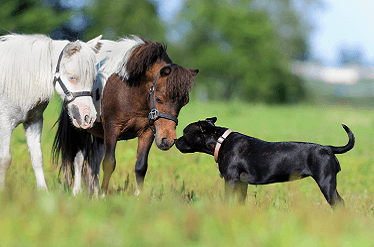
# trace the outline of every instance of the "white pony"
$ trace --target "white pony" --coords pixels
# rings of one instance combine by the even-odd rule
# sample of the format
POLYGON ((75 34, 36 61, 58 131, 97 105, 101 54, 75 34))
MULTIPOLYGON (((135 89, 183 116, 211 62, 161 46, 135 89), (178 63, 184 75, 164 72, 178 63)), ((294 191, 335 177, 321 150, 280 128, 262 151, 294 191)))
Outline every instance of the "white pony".
MULTIPOLYGON (((103 40, 100 41, 101 45, 100 51, 96 55, 96 59, 97 63, 96 67, 97 71, 97 75, 93 90, 93 100, 97 113, 97 117, 96 121, 100 122, 100 113, 102 94, 104 88, 108 78, 113 74, 117 74, 122 77, 127 77, 126 64, 133 50, 145 42, 137 36, 132 36, 132 38, 124 38, 117 41, 103 40)), ((81 191, 81 179, 82 169, 86 152, 86 150, 79 150, 76 155, 73 162, 74 170, 74 184, 72 192, 74 196, 81 191)), ((90 184, 95 184, 93 190, 97 196, 99 183, 98 178, 93 178, 98 181, 91 181, 90 184)), ((101 144, 99 150, 101 159, 104 157, 104 146, 101 144)), ((96 165, 99 166, 102 160, 98 160, 96 165)), ((97 173, 100 172, 98 168, 97 173)), ((91 169, 88 166, 87 169, 91 169)))
POLYGON ((96 60, 95 54, 100 48, 100 36, 86 43, 79 41, 74 42, 53 40, 43 35, 28 35, 11 34, 0 37, 0 161, 0 190, 4 187, 6 172, 11 163, 10 143, 12 131, 22 122, 26 133, 27 143, 38 187, 47 190, 43 169, 43 161, 41 147, 41 136, 43 121, 43 112, 48 104, 55 90, 63 100, 72 122, 75 127, 85 129, 92 127, 96 119, 96 111, 90 94, 92 90, 96 75, 95 64, 96 60))

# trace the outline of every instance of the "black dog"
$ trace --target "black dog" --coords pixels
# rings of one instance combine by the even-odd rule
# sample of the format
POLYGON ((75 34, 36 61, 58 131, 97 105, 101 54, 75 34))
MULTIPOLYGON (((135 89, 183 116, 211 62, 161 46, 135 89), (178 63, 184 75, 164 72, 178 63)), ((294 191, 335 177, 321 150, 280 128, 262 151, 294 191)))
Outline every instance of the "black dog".
POLYGON ((218 164, 220 172, 225 180, 225 185, 226 196, 229 196, 231 190, 238 193, 241 201, 244 202, 247 192, 248 183, 257 185, 281 182, 304 178, 310 176, 316 181, 327 201, 333 207, 338 204, 344 204, 344 200, 339 195, 336 189, 337 184, 336 179, 336 175, 341 169, 338 161, 334 154, 342 154, 352 149, 355 141, 353 134, 347 126, 342 125, 349 137, 349 142, 345 147, 323 146, 318 144, 301 142, 268 142, 241 134, 237 132, 229 133, 230 129, 214 126, 217 118, 215 117, 189 124, 183 131, 183 136, 176 141, 176 147, 183 153, 187 153, 200 152, 214 155, 218 164))

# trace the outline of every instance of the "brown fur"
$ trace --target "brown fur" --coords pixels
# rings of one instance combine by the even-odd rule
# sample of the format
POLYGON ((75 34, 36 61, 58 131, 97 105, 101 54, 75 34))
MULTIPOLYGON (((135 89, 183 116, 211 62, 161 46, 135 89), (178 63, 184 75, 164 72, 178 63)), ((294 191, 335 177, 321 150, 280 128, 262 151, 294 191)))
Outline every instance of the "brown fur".
POLYGON ((177 117, 181 108, 188 103, 188 98, 189 92, 194 84, 194 77, 199 71, 185 68, 175 64, 167 68, 163 68, 164 65, 173 63, 166 53, 166 47, 160 43, 143 40, 145 44, 138 47, 133 51, 126 65, 126 69, 129 75, 128 78, 121 78, 117 74, 113 74, 107 81, 104 89, 101 110, 101 118, 102 122, 95 125, 89 132, 99 137, 104 138, 105 153, 103 161, 104 178, 102 184, 102 191, 106 193, 111 175, 116 166, 115 153, 116 142, 119 140, 126 140, 138 137, 138 142, 137 159, 135 169, 137 185, 142 186, 148 165, 147 161, 149 150, 155 138, 156 144, 161 150, 167 150, 171 148, 176 138, 176 123, 167 119, 157 119, 154 123, 156 133, 154 136, 148 124, 148 115, 150 111, 150 105, 148 97, 149 90, 155 77, 159 73, 155 86, 154 100, 156 109, 160 111, 177 117))

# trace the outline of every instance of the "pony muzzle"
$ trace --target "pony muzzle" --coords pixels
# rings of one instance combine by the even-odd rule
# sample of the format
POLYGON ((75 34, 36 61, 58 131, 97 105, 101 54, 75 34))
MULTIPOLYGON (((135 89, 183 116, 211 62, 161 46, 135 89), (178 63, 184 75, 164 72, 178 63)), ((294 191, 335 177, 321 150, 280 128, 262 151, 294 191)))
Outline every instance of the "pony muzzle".
POLYGON ((89 107, 85 104, 79 103, 75 101, 67 105, 67 109, 70 117, 71 117, 73 125, 78 128, 86 129, 91 128, 92 128, 94 123, 96 119, 96 111, 93 104, 91 108, 89 107))
POLYGON ((167 119, 163 119, 159 118, 154 124, 155 132, 154 137, 155 135, 155 142, 157 146, 159 149, 164 151, 168 150, 174 145, 176 137, 176 133, 175 128, 176 130, 176 123, 173 121, 167 119))

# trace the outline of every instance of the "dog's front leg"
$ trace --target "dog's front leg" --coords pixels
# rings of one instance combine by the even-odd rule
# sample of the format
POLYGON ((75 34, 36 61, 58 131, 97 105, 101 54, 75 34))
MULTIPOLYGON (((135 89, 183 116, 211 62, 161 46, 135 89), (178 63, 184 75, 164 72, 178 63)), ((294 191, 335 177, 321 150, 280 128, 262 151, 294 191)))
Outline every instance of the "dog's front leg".
POLYGON ((246 199, 247 193, 248 184, 235 179, 225 179, 225 201, 227 202, 232 201, 234 195, 238 199, 239 203, 244 204, 246 199))
POLYGON ((245 204, 245 200, 247 195, 248 183, 242 182, 243 181, 238 181, 234 192, 237 196, 238 197, 238 201, 242 204, 245 204))
POLYGON ((236 186, 237 181, 234 181, 230 179, 226 179, 225 177, 225 201, 227 202, 231 202, 234 194, 234 189, 236 186))

